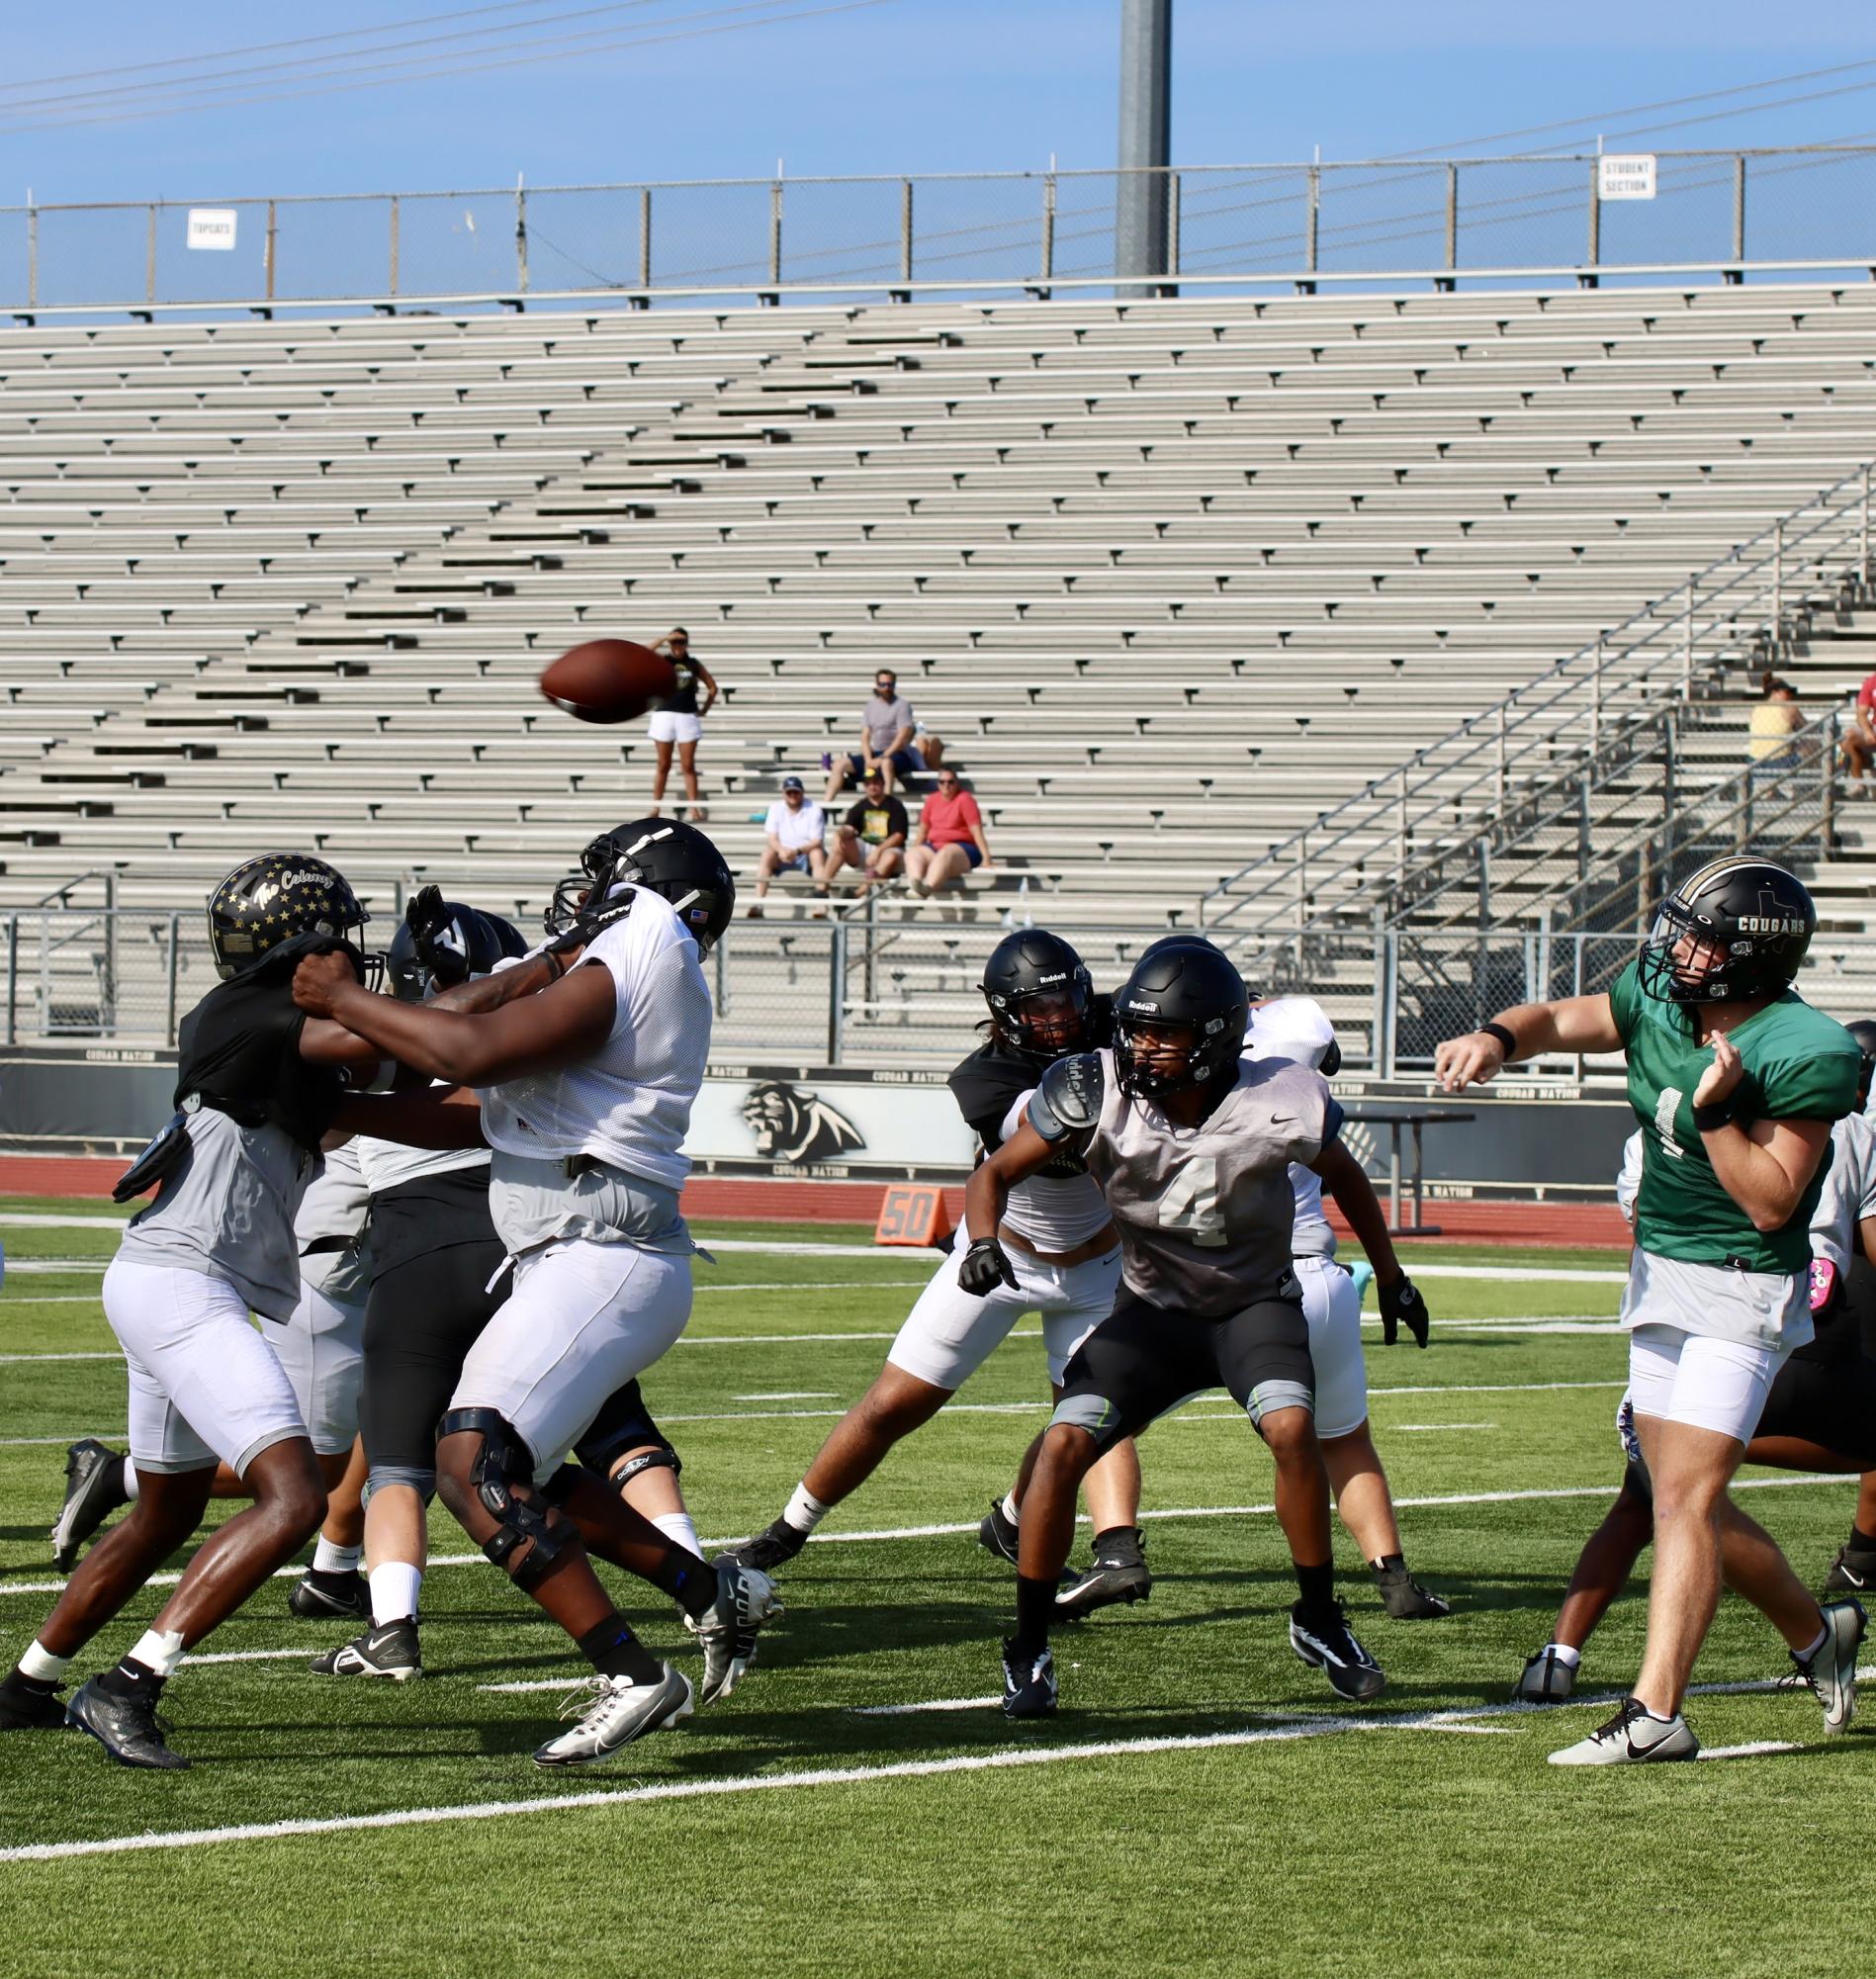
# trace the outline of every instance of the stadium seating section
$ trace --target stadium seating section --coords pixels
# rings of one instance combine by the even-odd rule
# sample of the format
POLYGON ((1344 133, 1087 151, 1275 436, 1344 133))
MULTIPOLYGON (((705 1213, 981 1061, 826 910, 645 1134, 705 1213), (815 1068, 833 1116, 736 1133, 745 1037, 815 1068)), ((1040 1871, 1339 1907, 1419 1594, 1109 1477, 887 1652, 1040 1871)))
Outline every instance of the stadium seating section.
MULTIPOLYGON (((644 809, 652 754, 641 730, 581 727, 540 701, 534 680, 546 659, 584 636, 655 638, 679 621, 726 690, 701 750, 712 831, 747 874, 778 777, 795 769, 818 789, 823 753, 849 744, 875 666, 886 662, 980 796, 998 860, 961 898, 878 907, 943 929, 946 1008, 965 1021, 970 965, 1013 911, 1082 931, 1104 961, 1193 914, 1198 896, 1275 840, 1876 454, 1876 286, 832 308, 100 326, 45 322, 0 331, 0 671, 10 709, 0 740, 0 910, 33 905, 83 872, 117 868, 122 905, 188 909, 237 856, 278 844, 322 850, 385 909, 412 877, 532 915, 589 831, 644 809)), ((1850 621, 1791 665, 1814 711, 1868 672, 1850 621)), ((889 1013, 921 979, 903 971, 849 1014, 903 1048, 946 1049, 889 1013)), ((785 917, 736 931, 733 954, 779 964, 819 931, 785 917)), ((1861 812, 1845 807, 1843 856, 1820 881, 1857 926, 1861 812)), ((779 1005, 732 995, 725 1035, 754 1051, 779 1005)), ((202 985, 194 947, 182 959, 184 998, 202 985)), ((795 994, 826 999, 805 959, 795 994)))

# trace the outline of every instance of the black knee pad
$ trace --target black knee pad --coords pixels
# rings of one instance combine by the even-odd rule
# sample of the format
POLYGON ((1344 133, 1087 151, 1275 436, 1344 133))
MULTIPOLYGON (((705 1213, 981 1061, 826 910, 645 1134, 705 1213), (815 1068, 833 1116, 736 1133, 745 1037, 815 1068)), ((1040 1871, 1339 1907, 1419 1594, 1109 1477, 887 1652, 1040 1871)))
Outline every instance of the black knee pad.
POLYGON ((681 1462, 676 1453, 667 1445, 639 1451, 612 1473, 610 1483, 621 1491, 632 1479, 645 1472, 662 1468, 670 1471, 674 1478, 681 1475, 681 1462))
POLYGON ((556 1529, 533 1496, 531 1452, 504 1416, 491 1408, 468 1408, 448 1411, 438 1424, 438 1440, 462 1432, 475 1432, 484 1439, 471 1470, 471 1481, 485 1509, 500 1522, 499 1528, 482 1547, 487 1559, 504 1570, 524 1591, 538 1583, 558 1554, 578 1535, 570 1525, 556 1529), (515 1484, 523 1485, 530 1495, 516 1496, 515 1484))

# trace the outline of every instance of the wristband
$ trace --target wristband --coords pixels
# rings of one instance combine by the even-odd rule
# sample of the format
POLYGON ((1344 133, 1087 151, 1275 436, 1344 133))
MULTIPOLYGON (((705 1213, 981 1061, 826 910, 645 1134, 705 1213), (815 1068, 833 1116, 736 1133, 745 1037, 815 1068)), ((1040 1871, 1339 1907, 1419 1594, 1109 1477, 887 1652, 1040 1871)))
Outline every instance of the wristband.
POLYGON ((1692 1119, 1696 1131, 1704 1133, 1715 1130, 1735 1122, 1737 1118, 1732 1098, 1725 1101, 1692 1107, 1692 1119))
POLYGON ((1500 1043, 1505 1061, 1509 1062, 1517 1048, 1517 1041, 1512 1032, 1506 1027, 1495 1022, 1490 1022, 1478 1027, 1478 1033, 1491 1036, 1500 1043))

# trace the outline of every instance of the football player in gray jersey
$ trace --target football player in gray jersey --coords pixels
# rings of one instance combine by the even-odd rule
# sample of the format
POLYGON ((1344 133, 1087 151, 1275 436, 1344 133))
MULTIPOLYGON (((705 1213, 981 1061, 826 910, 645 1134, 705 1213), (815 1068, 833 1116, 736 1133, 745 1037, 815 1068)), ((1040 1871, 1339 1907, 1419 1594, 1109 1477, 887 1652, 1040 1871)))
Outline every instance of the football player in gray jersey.
POLYGON ((316 856, 279 853, 244 861, 209 899, 210 944, 222 981, 184 1020, 179 1032, 178 1115, 118 1186, 120 1201, 157 1185, 155 1201, 132 1219, 102 1287, 106 1313, 130 1363, 130 1444, 140 1486, 134 1509, 84 1558, 20 1663, 0 1684, 0 1730, 68 1721, 91 1734, 123 1764, 176 1769, 190 1762, 167 1747, 154 1715, 165 1683, 185 1656, 298 1551, 320 1523, 327 1495, 295 1394, 276 1353, 248 1316, 284 1324, 300 1295, 294 1221, 348 1080, 374 1076, 379 1052, 335 1024, 310 1020, 293 1004, 293 971, 309 954, 333 952, 333 967, 351 979, 366 974, 366 960, 348 939, 369 919, 342 876, 316 856), (199 1524, 220 1459, 243 1480, 255 1501, 207 1538, 150 1625, 119 1664, 84 1684, 60 1711, 56 1695, 76 1655, 121 1612, 199 1524))
POLYGON ((1334 1595, 1328 1478, 1313 1423, 1314 1376, 1299 1287, 1292 1265, 1294 1199, 1288 1168, 1297 1161, 1333 1184, 1350 1158, 1337 1144, 1342 1114, 1319 1073, 1286 1060, 1242 1061, 1250 999, 1237 970, 1217 947, 1195 938, 1145 954, 1115 999, 1113 1049, 1059 1060, 1045 1073, 1017 1131, 975 1172, 966 1190, 967 1251, 958 1278, 968 1289, 1010 1280, 1010 1264, 995 1236, 1009 1189, 1072 1145, 1102 1185, 1122 1238, 1123 1287, 1113 1311, 1072 1358, 1022 1512, 1016 1635, 1004 1645, 1004 1711, 1017 1718, 1052 1710, 1057 1690, 1048 1642, 1060 1570, 1069 1550, 1078 1483, 1102 1453, 1197 1393, 1223 1385, 1244 1409, 1274 1455, 1277 1516, 1288 1539, 1300 1592, 1290 1618, 1291 1646, 1346 1698, 1371 1699, 1385 1685, 1383 1671, 1354 1636, 1334 1595))

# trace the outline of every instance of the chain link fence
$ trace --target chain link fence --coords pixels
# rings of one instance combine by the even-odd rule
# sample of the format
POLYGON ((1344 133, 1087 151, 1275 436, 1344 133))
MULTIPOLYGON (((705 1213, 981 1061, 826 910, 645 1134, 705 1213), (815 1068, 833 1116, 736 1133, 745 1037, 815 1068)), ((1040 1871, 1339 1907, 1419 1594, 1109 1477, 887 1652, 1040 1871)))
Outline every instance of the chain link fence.
MULTIPOLYGON (((0 208, 0 308, 31 313, 433 302, 520 303, 528 297, 724 300, 770 294, 921 293, 959 296, 1113 282, 1125 174, 1104 171, 659 183, 348 196, 0 208), (206 234, 193 224, 202 215, 227 216, 206 234)), ((1653 198, 1603 198, 1596 156, 1190 167, 1145 174, 1167 218, 1165 267, 1123 272, 1165 288, 1430 277, 1448 286, 1463 275, 1572 275, 1591 281, 1623 271, 1866 270, 1876 262, 1876 146, 1657 154, 1653 198)))

